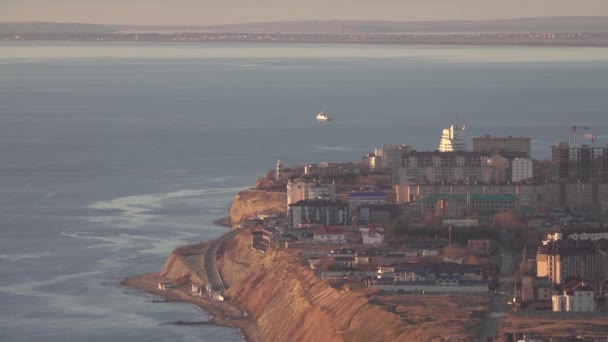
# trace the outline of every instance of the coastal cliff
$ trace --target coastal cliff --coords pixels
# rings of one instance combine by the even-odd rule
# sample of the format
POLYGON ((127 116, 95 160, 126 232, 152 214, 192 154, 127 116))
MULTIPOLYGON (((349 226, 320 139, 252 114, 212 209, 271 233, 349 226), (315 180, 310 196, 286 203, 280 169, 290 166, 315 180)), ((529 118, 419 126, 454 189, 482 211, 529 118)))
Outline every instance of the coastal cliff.
MULTIPOLYGON (((345 282, 341 284, 318 278, 311 269, 302 263, 301 251, 280 245, 264 253, 250 248, 251 229, 240 229, 234 237, 221 242, 209 242, 177 248, 168 258, 161 272, 132 278, 125 281, 126 285, 164 296, 172 300, 189 302, 200 306, 213 316, 213 323, 240 328, 247 341, 392 341, 439 341, 448 333, 455 333, 459 330, 476 330, 476 324, 467 327, 473 320, 471 314, 471 298, 458 295, 467 303, 468 309, 454 309, 453 298, 438 296, 431 297, 419 295, 397 305, 389 306, 376 294, 365 289, 351 290, 345 282), (223 294, 227 301, 219 302, 191 295, 191 284, 206 285, 208 281, 205 269, 207 248, 214 243, 219 243, 217 254, 217 266, 226 290, 223 294), (157 289, 159 281, 169 281, 175 286, 165 291, 157 289), (430 307, 434 312, 423 311, 417 314, 413 301, 418 308, 430 307), (445 314, 443 310, 458 314, 445 314)), ((256 190, 247 190, 237 194, 230 210, 232 222, 237 222, 256 213, 285 210, 286 194, 256 190)))
POLYGON ((281 212, 286 212, 287 194, 284 192, 272 192, 263 190, 249 189, 240 192, 235 195, 233 202, 230 208, 230 215, 226 222, 226 223, 234 228, 245 218, 253 217, 258 213, 281 212))
POLYGON ((226 292, 227 297, 233 302, 248 309, 258 324, 259 331, 264 340, 273 341, 335 341, 430 340, 424 337, 417 339, 411 325, 404 325, 399 316, 370 303, 363 292, 352 292, 347 287, 333 288, 327 281, 317 278, 311 269, 298 263, 297 252, 288 249, 272 250, 265 254, 249 248, 249 236, 244 232, 225 244, 221 258, 218 254, 221 271, 229 288, 226 292))

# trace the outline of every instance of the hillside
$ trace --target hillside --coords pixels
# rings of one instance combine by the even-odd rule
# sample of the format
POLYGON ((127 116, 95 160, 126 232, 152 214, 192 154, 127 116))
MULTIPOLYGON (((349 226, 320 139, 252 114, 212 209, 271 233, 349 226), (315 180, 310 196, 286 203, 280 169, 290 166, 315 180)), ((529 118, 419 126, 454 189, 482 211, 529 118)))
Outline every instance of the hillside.
POLYGON ((56 23, 34 22, 0 22, 0 34, 80 34, 103 33, 112 33, 116 31, 113 27, 105 25, 86 24, 78 23, 56 23))
MULTIPOLYGON (((489 33, 512 32, 605 32, 608 28, 608 17, 545 17, 543 18, 522 18, 498 20, 443 21, 388 21, 338 20, 252 23, 206 26, 193 26, 181 28, 173 32, 229 32, 252 33, 282 33, 295 34, 300 33, 357 34, 427 33, 461 33, 480 32, 489 33)), ((119 31, 122 27, 116 27, 119 31)), ((131 26, 131 30, 136 28, 131 26)))

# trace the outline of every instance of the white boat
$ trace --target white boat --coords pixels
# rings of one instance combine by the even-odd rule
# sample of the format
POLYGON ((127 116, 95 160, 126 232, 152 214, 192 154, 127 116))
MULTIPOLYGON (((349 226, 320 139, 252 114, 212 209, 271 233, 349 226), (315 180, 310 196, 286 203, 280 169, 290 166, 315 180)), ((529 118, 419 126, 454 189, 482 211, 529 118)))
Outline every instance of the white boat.
POLYGON ((334 119, 323 111, 325 110, 323 110, 317 114, 316 119, 318 121, 331 121, 334 119))

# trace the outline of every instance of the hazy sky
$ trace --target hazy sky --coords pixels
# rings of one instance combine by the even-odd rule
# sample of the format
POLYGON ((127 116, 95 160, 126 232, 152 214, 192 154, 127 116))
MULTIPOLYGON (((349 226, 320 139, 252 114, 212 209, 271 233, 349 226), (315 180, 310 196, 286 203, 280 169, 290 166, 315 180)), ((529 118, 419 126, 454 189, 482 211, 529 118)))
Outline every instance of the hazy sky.
POLYGON ((387 20, 406 21, 429 20, 490 19, 549 16, 608 16, 608 0, 0 0, 0 21, 33 21, 129 24, 175 24, 202 25, 268 21, 323 20, 333 19, 350 20, 387 20))

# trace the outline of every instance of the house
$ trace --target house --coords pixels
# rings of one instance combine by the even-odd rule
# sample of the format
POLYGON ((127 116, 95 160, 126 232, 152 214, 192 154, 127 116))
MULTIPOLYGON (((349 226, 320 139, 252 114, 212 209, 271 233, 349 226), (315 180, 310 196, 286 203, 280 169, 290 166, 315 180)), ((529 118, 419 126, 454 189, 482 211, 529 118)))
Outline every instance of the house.
POLYGON ((272 232, 265 229, 259 229, 252 231, 251 236, 251 243, 250 247, 259 251, 265 252, 269 249, 272 244, 274 234, 272 232))
POLYGON ((383 245, 385 240, 385 235, 384 228, 359 228, 362 235, 362 240, 364 245, 383 245))
POLYGON ((158 289, 163 290, 165 290, 173 288, 173 284, 169 281, 167 280, 163 280, 165 281, 159 282, 158 287, 158 289))
POLYGON ((191 286, 191 292, 193 296, 203 296, 203 287, 199 285, 193 284, 191 286))
POLYGON ((346 244, 345 230, 344 226, 321 226, 316 228, 315 227, 314 236, 314 241, 318 243, 327 244, 346 244))

